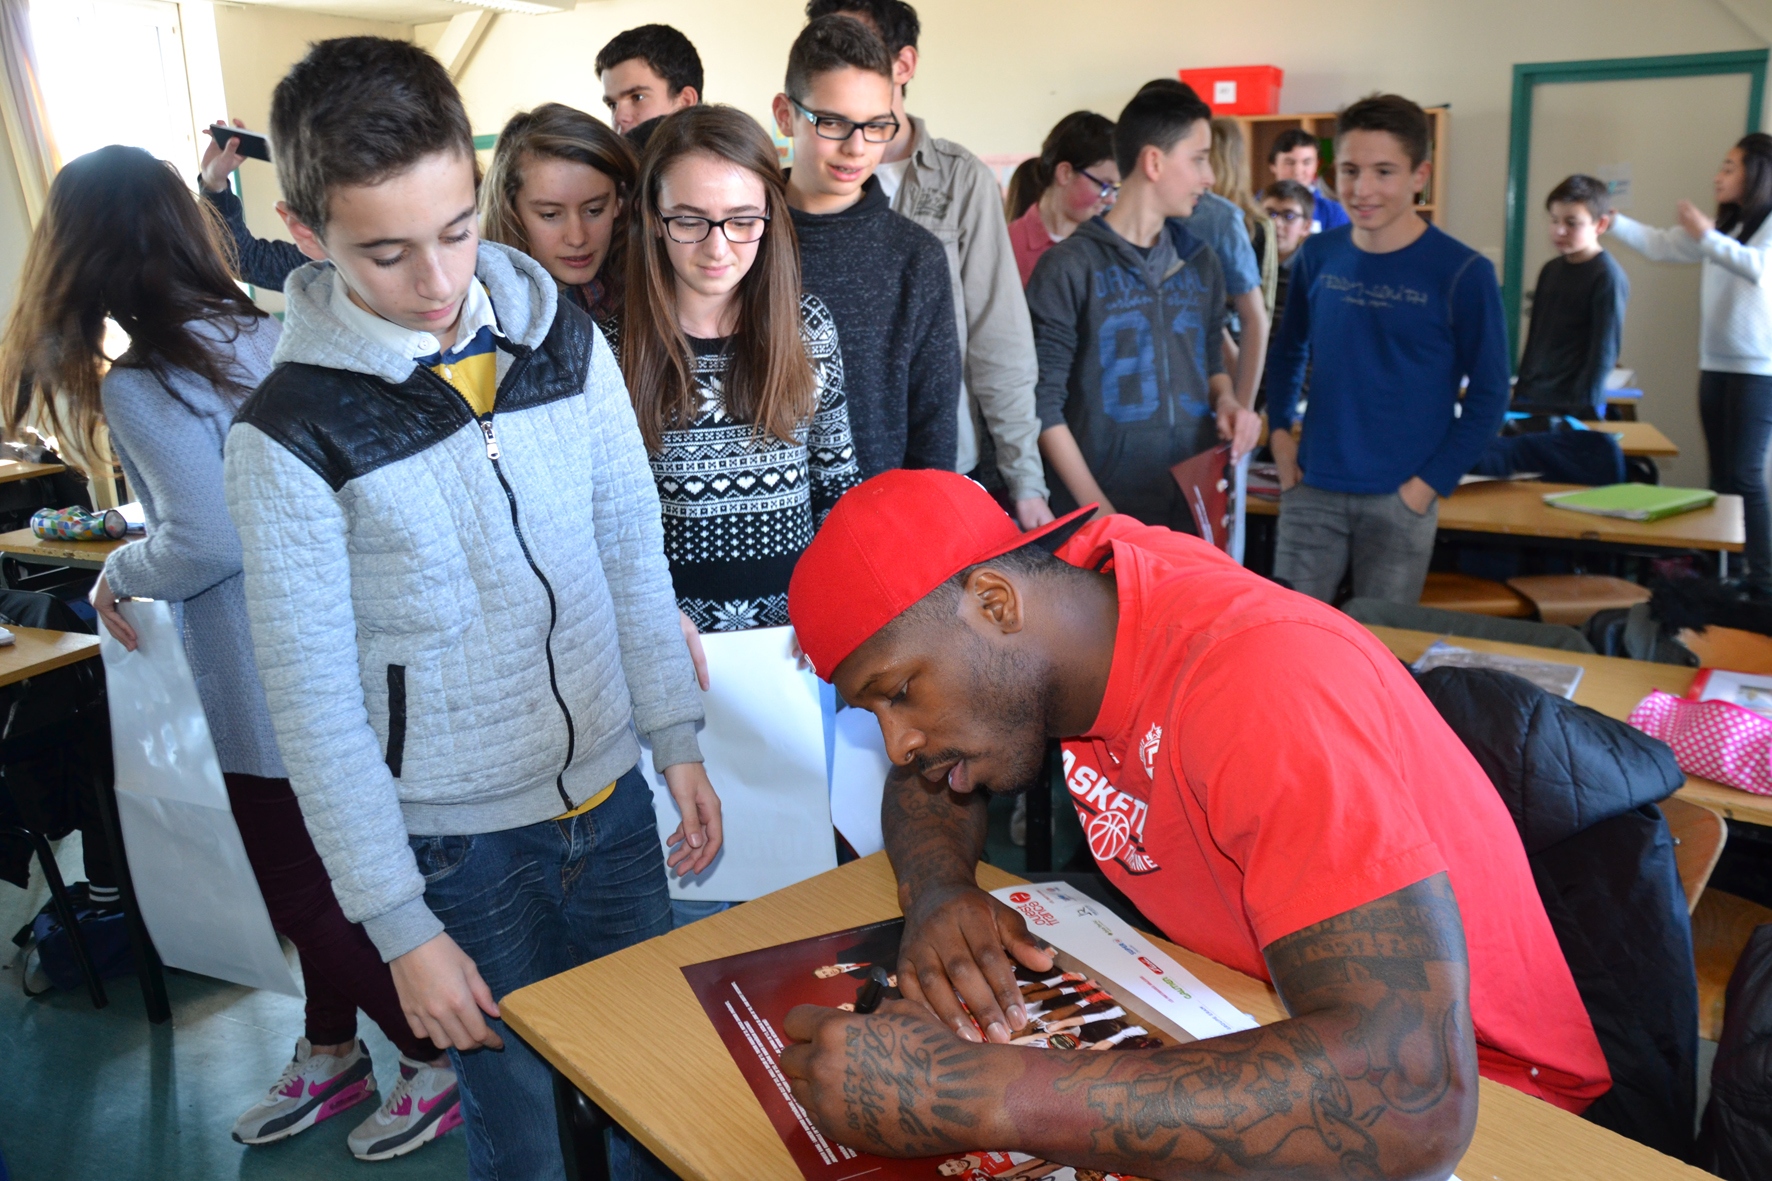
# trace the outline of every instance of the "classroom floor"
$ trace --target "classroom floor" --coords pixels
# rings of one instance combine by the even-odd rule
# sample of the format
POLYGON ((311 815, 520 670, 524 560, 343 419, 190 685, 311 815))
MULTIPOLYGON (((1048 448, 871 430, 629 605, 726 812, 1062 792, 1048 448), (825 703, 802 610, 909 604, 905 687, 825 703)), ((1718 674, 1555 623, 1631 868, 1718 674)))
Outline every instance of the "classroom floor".
MULTIPOLYGON (((19 963, 9 942, 0 945, 0 1152, 15 1181, 212 1181, 225 1178, 279 1181, 313 1178, 465 1178, 467 1171, 464 1139, 459 1129, 408 1156, 381 1163, 358 1162, 344 1146, 349 1131, 374 1110, 367 1102, 285 1142, 249 1149, 229 1136, 235 1118, 274 1083, 303 1028, 301 1000, 175 972, 166 976, 174 1017, 164 1026, 150 1026, 134 976, 106 982, 110 1005, 96 1011, 83 991, 29 999, 21 993, 19 963)), ((39 873, 28 892, 0 882, 0 933, 9 938, 49 897, 39 873)), ((376 1062, 383 1095, 392 1084, 397 1054, 365 1018, 361 1032, 376 1062)), ((61 843, 57 859, 70 882, 81 876, 78 834, 61 843)))

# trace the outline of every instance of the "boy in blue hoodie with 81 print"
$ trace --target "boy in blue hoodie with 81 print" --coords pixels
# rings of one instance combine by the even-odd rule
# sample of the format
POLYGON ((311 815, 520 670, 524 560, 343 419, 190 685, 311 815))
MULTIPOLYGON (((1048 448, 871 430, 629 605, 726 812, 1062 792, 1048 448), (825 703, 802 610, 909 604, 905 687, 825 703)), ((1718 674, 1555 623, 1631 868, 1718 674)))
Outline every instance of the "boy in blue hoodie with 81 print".
POLYGON ((362 36, 318 43, 276 88, 271 115, 286 225, 312 264, 289 275, 287 320, 268 377, 238 413, 225 450, 227 504, 241 535, 249 620, 278 748, 340 905, 387 959, 408 1022, 449 1052, 461 1085, 471 1178, 564 1179, 548 1066, 499 1021, 499 996, 671 928, 666 881, 650 790, 635 767, 643 734, 684 818, 668 863, 682 874, 705 869, 720 846, 719 806, 701 763, 694 727, 702 715, 665 559, 656 489, 625 387, 607 343, 536 262, 506 247, 477 242, 473 140, 459 96, 438 60, 404 42, 362 36))
POLYGON ((1053 510, 1061 514, 1086 503, 1099 503, 1103 513, 1123 512, 1150 524, 1196 533, 1190 511, 1168 468, 1228 437, 1239 454, 1255 446, 1260 419, 1237 402, 1220 350, 1226 299, 1223 271, 1214 253, 1181 223, 1214 180, 1209 163, 1211 110, 1190 92, 1160 86, 1140 93, 1120 112, 1113 143, 1123 185, 1115 206, 1045 252, 1026 288, 1040 369, 1035 399, 1041 422, 1040 448, 1052 472, 1053 510))

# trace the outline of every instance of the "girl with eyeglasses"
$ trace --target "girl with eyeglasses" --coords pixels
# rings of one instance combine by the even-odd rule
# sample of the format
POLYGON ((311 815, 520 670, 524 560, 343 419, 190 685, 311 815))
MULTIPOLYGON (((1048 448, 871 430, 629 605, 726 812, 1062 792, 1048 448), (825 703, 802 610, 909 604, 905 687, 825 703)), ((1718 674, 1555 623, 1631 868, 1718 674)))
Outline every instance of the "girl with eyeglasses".
POLYGON ((560 285, 562 293, 606 329, 619 305, 628 203, 638 167, 632 147, 605 124, 581 111, 557 102, 511 116, 498 137, 491 166, 481 187, 482 238, 516 248, 536 259, 560 285))
POLYGON ((825 304, 801 290, 799 251, 774 144, 755 121, 730 106, 702 105, 674 113, 653 132, 641 168, 628 247, 627 294, 619 334, 621 363, 658 487, 668 559, 680 608, 699 631, 731 631, 787 625, 787 587, 795 562, 839 496, 860 481, 846 404, 836 326, 825 304))
POLYGON ((1113 206, 1121 178, 1112 151, 1113 122, 1091 111, 1076 111, 1062 118, 1045 139, 1040 155, 1023 162, 1011 177, 1006 205, 1010 238, 1021 280, 1025 288, 1040 256, 1055 243, 1069 236, 1077 227, 1113 206))

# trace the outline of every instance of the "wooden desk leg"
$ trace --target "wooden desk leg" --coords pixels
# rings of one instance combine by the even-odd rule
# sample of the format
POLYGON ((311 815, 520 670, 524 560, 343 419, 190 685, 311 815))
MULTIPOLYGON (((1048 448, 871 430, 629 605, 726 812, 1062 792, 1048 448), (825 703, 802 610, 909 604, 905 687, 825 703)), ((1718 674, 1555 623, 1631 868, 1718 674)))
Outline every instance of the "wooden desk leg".
POLYGON ((170 1021, 171 1013, 162 964, 143 921, 128 866, 117 813, 114 787, 108 776, 96 775, 96 793, 104 834, 115 869, 130 942, 148 1018, 155 1025, 170 1021))
POLYGON ((607 1146, 607 1131, 614 1126, 613 1121, 567 1078, 557 1070, 552 1070, 558 1130, 567 1178, 571 1181, 610 1181, 611 1175, 607 1146))

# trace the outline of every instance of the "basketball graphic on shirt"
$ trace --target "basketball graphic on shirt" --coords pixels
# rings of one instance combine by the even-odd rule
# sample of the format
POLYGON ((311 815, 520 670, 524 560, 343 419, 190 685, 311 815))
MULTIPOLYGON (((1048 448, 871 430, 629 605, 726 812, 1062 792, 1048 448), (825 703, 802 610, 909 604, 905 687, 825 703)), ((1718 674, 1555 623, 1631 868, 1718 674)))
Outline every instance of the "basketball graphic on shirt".
POLYGON ((1118 858, 1130 843, 1131 833, 1131 822, 1127 814, 1109 809, 1093 817, 1088 824, 1087 835, 1091 852, 1098 861, 1112 861, 1118 858))

